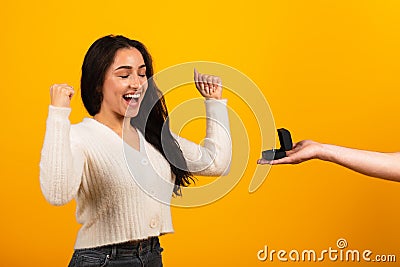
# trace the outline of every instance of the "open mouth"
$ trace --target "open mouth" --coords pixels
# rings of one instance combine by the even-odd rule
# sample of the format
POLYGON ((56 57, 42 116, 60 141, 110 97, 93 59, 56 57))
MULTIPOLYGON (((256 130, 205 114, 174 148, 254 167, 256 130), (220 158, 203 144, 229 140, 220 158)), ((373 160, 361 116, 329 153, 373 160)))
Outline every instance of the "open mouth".
POLYGON ((124 100, 129 104, 132 103, 137 103, 141 95, 141 92, 138 92, 134 94, 132 93, 130 93, 123 95, 124 100))

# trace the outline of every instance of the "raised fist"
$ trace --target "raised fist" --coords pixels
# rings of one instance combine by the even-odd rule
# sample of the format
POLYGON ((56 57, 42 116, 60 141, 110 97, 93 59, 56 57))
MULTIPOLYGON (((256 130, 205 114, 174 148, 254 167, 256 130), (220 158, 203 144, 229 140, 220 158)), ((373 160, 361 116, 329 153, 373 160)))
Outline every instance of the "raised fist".
POLYGON ((202 96, 208 99, 212 98, 215 99, 221 99, 222 97, 222 83, 221 78, 216 76, 205 74, 198 73, 196 69, 194 69, 194 79, 196 86, 196 87, 202 96))
POLYGON ((70 103, 71 99, 75 92, 74 91, 72 87, 66 84, 55 84, 51 86, 50 91, 51 101, 51 105, 57 107, 70 107, 70 103))

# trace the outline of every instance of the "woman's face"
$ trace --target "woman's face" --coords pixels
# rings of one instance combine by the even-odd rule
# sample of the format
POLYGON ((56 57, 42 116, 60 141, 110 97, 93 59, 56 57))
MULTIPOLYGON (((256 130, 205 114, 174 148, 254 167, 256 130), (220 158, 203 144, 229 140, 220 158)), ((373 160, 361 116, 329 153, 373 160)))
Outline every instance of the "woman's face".
POLYGON ((108 114, 130 117, 135 117, 138 113, 140 106, 147 88, 146 66, 142 54, 135 48, 123 48, 116 51, 114 61, 106 72, 102 90, 103 96, 100 112, 104 112, 108 114))

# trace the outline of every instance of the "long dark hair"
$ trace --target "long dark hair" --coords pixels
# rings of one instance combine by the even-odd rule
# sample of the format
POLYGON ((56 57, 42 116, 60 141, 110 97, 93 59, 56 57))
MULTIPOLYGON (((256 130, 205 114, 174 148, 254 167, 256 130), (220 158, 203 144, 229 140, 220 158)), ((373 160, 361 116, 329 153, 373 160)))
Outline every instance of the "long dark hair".
POLYGON ((161 91, 157 87, 153 78, 154 74, 152 60, 151 56, 144 45, 138 41, 129 39, 123 36, 108 35, 96 40, 90 47, 85 56, 82 67, 81 88, 81 96, 85 107, 91 116, 96 115, 100 110, 101 103, 103 99, 102 89, 106 72, 114 60, 115 55, 118 50, 124 48, 135 48, 142 54, 146 67, 146 74, 148 86, 137 116, 131 119, 131 124, 141 131, 145 135, 145 139, 159 151, 169 163, 172 171, 175 176, 175 187, 173 192, 177 195, 181 195, 180 187, 189 185, 193 178, 192 174, 188 171, 186 161, 178 144, 171 134, 169 126, 168 113, 164 98, 161 91))

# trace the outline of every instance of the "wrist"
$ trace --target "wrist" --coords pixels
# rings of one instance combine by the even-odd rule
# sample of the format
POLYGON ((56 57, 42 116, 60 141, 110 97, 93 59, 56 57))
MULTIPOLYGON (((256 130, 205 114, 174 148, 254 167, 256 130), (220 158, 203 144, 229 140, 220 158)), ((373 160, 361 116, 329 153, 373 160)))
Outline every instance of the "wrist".
POLYGON ((220 97, 205 97, 206 100, 220 100, 223 98, 219 96, 220 97))
POLYGON ((327 144, 319 144, 316 154, 316 158, 325 161, 331 161, 332 156, 333 154, 331 147, 331 145, 327 144))
POLYGON ((65 108, 70 108, 70 103, 68 103, 60 101, 51 101, 50 105, 54 107, 65 108))

